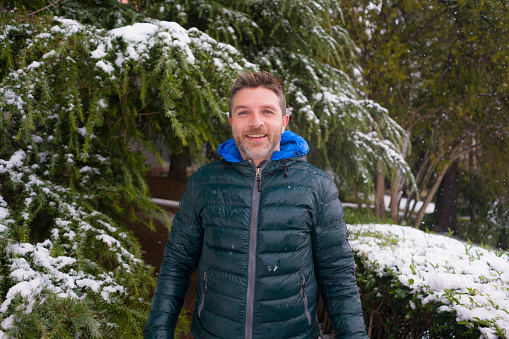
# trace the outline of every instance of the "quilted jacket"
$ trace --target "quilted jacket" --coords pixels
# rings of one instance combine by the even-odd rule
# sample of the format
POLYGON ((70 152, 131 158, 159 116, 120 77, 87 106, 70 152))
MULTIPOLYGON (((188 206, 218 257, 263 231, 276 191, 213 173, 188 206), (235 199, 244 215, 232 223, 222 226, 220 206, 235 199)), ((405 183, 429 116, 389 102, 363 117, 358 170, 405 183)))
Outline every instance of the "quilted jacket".
POLYGON ((275 152, 271 159, 256 167, 248 160, 242 160, 232 139, 220 146, 220 154, 225 158, 202 167, 190 179, 174 221, 166 246, 150 314, 145 327, 145 338, 172 338, 176 323, 192 273, 198 268, 200 278, 197 287, 197 296, 192 325, 192 334, 196 338, 318 338, 319 330, 316 314, 318 285, 337 338, 367 338, 358 290, 355 279, 354 262, 336 186, 326 173, 306 162, 303 155, 308 151, 307 143, 301 137, 286 131, 282 136, 281 151, 275 152))

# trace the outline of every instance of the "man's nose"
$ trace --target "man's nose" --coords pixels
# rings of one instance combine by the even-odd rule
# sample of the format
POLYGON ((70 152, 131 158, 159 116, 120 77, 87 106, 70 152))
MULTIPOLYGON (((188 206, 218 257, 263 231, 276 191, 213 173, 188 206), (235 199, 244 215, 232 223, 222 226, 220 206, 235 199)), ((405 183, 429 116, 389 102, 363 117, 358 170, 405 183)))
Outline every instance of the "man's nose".
POLYGON ((251 116, 250 123, 252 126, 253 127, 258 127, 262 126, 264 122, 262 116, 261 112, 254 112, 251 116))

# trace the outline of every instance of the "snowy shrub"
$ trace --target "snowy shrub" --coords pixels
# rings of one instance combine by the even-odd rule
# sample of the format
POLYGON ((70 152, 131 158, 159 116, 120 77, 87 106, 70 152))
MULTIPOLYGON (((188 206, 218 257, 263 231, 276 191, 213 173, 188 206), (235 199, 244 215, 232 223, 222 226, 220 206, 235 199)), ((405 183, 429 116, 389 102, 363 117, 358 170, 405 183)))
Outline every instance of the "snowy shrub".
POLYGON ((23 21, 19 13, 11 12, 4 15, 0 31, 0 155, 0 250, 3 254, 0 264, 0 337, 114 337, 118 338, 141 337, 154 286, 152 271, 141 259, 140 248, 132 234, 122 223, 129 217, 135 218, 136 210, 152 218, 159 211, 151 201, 144 177, 144 157, 132 144, 155 150, 152 142, 155 132, 167 131, 183 144, 191 142, 201 145, 202 139, 214 143, 214 121, 225 121, 226 102, 225 93, 238 72, 248 65, 233 47, 219 43, 197 30, 186 30, 176 23, 153 20, 107 31, 66 18, 42 16, 23 21))
POLYGON ((509 330, 509 256, 504 252, 490 250, 444 236, 426 233, 413 228, 394 225, 369 225, 349 225, 350 242, 356 255, 358 282, 363 297, 363 309, 369 332, 373 337, 386 337, 417 338, 426 334, 436 337, 506 338, 509 330))
POLYGON ((354 208, 347 206, 347 203, 342 203, 344 213, 343 217, 344 221, 348 224, 368 224, 372 223, 383 224, 392 224, 392 220, 384 218, 380 218, 375 215, 371 213, 362 213, 358 208, 354 208))
POLYGON ((465 237, 477 243, 481 243, 486 246, 494 247, 503 249, 507 250, 509 247, 509 228, 507 227, 507 223, 497 224, 489 220, 477 220, 469 222, 466 226, 464 238, 465 237))

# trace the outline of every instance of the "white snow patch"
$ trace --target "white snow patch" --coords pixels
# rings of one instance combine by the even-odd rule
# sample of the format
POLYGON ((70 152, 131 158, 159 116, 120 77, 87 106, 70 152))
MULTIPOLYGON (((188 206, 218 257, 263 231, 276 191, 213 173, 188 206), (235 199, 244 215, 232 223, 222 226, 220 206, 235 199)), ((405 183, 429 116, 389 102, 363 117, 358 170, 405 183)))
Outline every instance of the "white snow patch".
MULTIPOLYGON (((0 220, 2 220, 6 219, 9 215, 10 213, 8 209, 3 207, 0 207, 0 220)), ((1 195, 0 197, 1 199, 1 195)))
POLYGON ((91 52, 91 58, 98 59, 105 57, 107 54, 105 51, 105 45, 104 43, 100 43, 95 50, 91 52))
POLYGON ((86 137, 87 133, 87 131, 86 127, 80 127, 82 128, 77 128, 77 131, 81 136, 86 137))
POLYGON ((0 159, 0 173, 4 173, 6 169, 7 170, 17 167, 19 167, 23 165, 23 161, 26 157, 26 153, 22 150, 17 150, 11 157, 8 161, 2 160, 4 159, 0 159))
POLYGON ((35 36, 35 39, 38 39, 49 38, 53 36, 49 33, 48 33, 44 32, 46 33, 41 33, 35 36))
MULTIPOLYGON (((14 314, 11 315, 3 320, 1 324, 1 326, 4 330, 8 330, 9 329, 13 326, 14 314)), ((1 333, 3 334, 0 338, 8 338, 5 334, 1 333)))
POLYGON ((105 71, 106 73, 111 74, 115 69, 111 63, 109 61, 105 60, 101 60, 96 63, 96 67, 97 67, 105 71))
POLYGON ((158 25, 147 23, 135 23, 135 24, 113 29, 108 32, 115 37, 122 37, 124 40, 132 42, 143 42, 155 34, 158 29, 158 25))
POLYGON ((10 288, 5 298, 5 300, 0 306, 0 312, 6 313, 9 305, 16 295, 20 295, 24 298, 29 299, 33 298, 41 292, 43 288, 43 283, 42 279, 38 277, 30 281, 23 281, 10 288))
POLYGON ((43 140, 43 138, 37 135, 32 135, 32 141, 36 143, 41 143, 43 140))
POLYGON ((76 281, 76 285, 80 287, 88 287, 94 291, 94 292, 98 292, 100 287, 102 283, 99 282, 95 280, 89 279, 82 279, 76 281))
POLYGON ((41 62, 33 61, 28 67, 27 65, 27 69, 33 69, 37 68, 44 63, 41 62))

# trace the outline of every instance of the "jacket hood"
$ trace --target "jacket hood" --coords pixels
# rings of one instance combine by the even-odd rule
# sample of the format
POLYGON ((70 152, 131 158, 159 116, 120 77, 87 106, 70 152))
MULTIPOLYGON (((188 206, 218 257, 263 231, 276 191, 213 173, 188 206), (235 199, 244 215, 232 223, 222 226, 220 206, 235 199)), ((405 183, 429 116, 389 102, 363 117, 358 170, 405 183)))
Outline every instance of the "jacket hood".
MULTIPOLYGON (((288 159, 295 156, 301 156, 307 154, 309 151, 309 147, 305 139, 298 135, 290 131, 286 131, 281 135, 280 150, 274 152, 270 160, 276 161, 274 160, 288 159)), ((235 163, 243 161, 242 157, 233 138, 219 145, 218 154, 223 157, 226 161, 235 163)))

